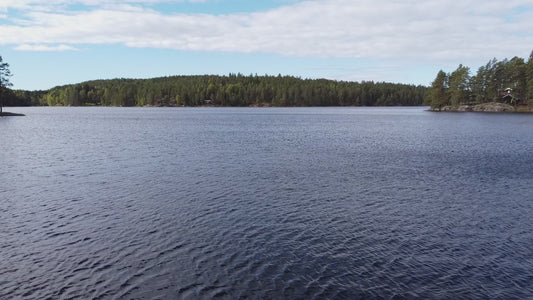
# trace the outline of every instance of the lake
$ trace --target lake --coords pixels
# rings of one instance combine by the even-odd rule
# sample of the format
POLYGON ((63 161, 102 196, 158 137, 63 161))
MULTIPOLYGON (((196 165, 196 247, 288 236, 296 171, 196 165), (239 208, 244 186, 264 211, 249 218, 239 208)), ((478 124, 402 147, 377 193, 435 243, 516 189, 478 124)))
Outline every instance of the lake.
POLYGON ((0 118, 0 229, 0 299, 368 299, 531 299, 533 292, 533 118, 532 114, 432 113, 423 108, 89 108, 30 107, 5 109, 27 116, 0 118))

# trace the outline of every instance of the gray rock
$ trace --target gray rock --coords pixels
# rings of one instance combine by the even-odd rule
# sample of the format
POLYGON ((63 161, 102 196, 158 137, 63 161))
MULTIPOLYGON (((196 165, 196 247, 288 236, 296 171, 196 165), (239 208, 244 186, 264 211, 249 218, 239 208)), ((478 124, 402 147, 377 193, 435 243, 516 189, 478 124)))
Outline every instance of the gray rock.
MULTIPOLYGON (((473 105, 469 105, 449 106, 445 106, 440 109, 440 111, 453 112, 513 112, 516 110, 513 106, 506 104, 495 102, 487 103, 473 105)), ((438 109, 434 109, 434 111, 439 111, 438 109)))

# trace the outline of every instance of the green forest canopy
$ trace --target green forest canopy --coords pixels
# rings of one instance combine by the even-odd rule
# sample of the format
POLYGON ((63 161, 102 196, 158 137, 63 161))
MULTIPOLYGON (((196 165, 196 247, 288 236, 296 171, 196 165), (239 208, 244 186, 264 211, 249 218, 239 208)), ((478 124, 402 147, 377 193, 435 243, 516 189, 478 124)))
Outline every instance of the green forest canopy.
POLYGON ((460 64, 456 70, 448 74, 443 71, 439 71, 428 92, 426 102, 434 108, 441 108, 448 105, 455 106, 462 104, 476 104, 490 102, 500 102, 507 101, 513 104, 524 104, 533 105, 533 51, 532 51, 527 62, 523 58, 515 57, 499 61, 495 58, 491 60, 485 65, 480 67, 475 75, 470 75, 470 69, 460 64), (506 89, 512 89, 511 96, 507 97, 506 89))
POLYGON ((428 87, 384 82, 351 82, 320 79, 305 79, 289 76, 265 76, 234 74, 225 76, 211 75, 162 77, 150 79, 120 79, 87 81, 82 83, 56 87, 46 91, 25 91, 17 90, 5 101, 5 105, 16 106, 43 105, 56 106, 87 106, 91 105, 114 106, 199 106, 207 104, 222 106, 401 106, 422 106, 428 87))

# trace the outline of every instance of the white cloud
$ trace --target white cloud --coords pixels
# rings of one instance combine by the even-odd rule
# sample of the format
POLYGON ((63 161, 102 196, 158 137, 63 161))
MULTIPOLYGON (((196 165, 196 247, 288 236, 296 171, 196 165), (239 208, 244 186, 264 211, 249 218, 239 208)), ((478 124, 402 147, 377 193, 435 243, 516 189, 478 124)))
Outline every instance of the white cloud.
POLYGON ((15 48, 16 50, 25 51, 41 51, 39 52, 46 51, 75 51, 80 50, 76 48, 68 45, 58 45, 54 46, 46 45, 37 45, 27 44, 23 44, 21 45, 20 45, 15 48))
POLYGON ((208 1, 210 0, 1 0, 0 5, 0 11, 8 11, 8 9, 16 9, 36 11, 57 11, 72 5, 83 5, 92 6, 109 7, 135 5, 165 3, 175 3, 186 2, 199 3, 208 1))
POLYGON ((123 44, 130 47, 163 48, 199 51, 266 52, 289 56, 316 57, 391 58, 422 60, 452 60, 462 62, 466 59, 480 59, 484 61, 491 57, 507 57, 517 55, 528 55, 533 44, 533 6, 529 0, 465 0, 452 2, 445 0, 409 0, 401 1, 379 0, 324 0, 306 1, 263 12, 223 15, 193 14, 166 14, 132 4, 162 2, 181 2, 166 0, 149 0, 111 1, 116 6, 109 6, 109 0, 5 0, 4 6, 25 9, 24 19, 12 20, 16 25, 0 26, 0 45, 49 45, 52 50, 58 43, 63 46, 82 44, 123 44), (93 10, 72 12, 35 9, 30 7, 42 6, 51 7, 79 3, 95 6, 93 10))

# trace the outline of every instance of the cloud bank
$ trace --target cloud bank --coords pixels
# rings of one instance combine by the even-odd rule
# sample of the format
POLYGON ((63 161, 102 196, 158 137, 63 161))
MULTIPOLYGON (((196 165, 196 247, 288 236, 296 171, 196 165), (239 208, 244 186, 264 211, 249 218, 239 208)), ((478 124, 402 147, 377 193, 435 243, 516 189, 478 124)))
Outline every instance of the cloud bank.
POLYGON ((16 50, 27 51, 41 51, 39 52, 46 51, 71 51, 80 50, 76 48, 68 45, 57 45, 53 46, 47 45, 35 45, 23 44, 16 47, 15 48, 16 50))
POLYGON ((460 1, 436 0, 407 0, 403 1, 387 0, 326 0, 302 1, 266 11, 224 15, 202 14, 169 14, 154 9, 151 5, 160 2, 168 3, 186 1, 153 0, 107 1, 99 0, 4 0, 0 7, 9 17, 0 23, 0 45, 11 45, 18 50, 75 50, 81 45, 121 44, 129 47, 173 49, 191 51, 222 51, 244 53, 260 52, 299 57, 371 58, 377 59, 453 60, 458 61, 480 57, 505 57, 529 54, 533 46, 533 6, 530 0, 464 0, 460 1), (76 4, 85 6, 84 10, 73 10, 69 7, 76 4), (18 12, 14 18, 9 13, 14 10, 18 12))

